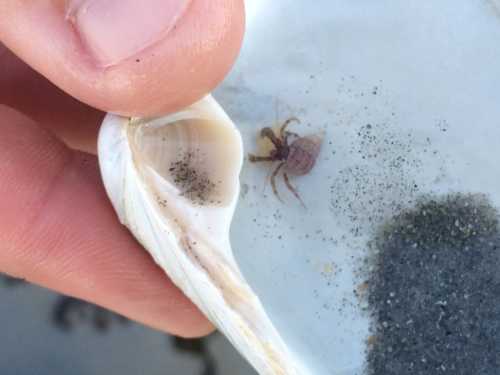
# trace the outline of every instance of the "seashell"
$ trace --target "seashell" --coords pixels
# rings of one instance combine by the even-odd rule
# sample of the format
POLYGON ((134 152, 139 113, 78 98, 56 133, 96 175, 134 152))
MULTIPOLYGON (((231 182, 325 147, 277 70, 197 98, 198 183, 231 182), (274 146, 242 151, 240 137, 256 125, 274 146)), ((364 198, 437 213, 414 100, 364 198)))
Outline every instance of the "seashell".
POLYGON ((122 224, 128 227, 138 240, 151 254, 155 260, 184 292, 229 339, 261 374, 306 374, 295 361, 265 312, 260 302, 243 277, 233 257, 229 237, 230 225, 240 190, 239 179, 243 156, 243 149, 240 135, 233 123, 211 96, 207 97, 178 113, 155 119, 125 118, 109 115, 105 118, 99 136, 99 159, 106 189, 122 224))

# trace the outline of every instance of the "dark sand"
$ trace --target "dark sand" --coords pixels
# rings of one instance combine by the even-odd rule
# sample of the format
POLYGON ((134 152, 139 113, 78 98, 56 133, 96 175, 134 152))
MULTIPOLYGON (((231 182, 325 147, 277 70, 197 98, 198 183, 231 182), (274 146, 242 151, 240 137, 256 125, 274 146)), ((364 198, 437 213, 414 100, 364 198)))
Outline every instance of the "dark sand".
POLYGON ((497 213, 483 195, 458 195, 426 200, 418 204, 414 209, 394 217, 379 233, 375 242, 375 269, 369 279, 369 304, 375 316, 376 324, 368 349, 368 373, 372 375, 428 375, 439 374, 470 375, 500 375, 500 236, 497 213))

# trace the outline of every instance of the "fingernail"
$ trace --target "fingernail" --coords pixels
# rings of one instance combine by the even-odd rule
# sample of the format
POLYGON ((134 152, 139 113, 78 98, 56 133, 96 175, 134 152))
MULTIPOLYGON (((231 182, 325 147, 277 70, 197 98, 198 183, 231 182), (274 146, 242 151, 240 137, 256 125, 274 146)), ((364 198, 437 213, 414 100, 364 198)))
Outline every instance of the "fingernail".
POLYGON ((67 5, 67 17, 74 25, 88 51, 98 64, 105 67, 111 66, 135 55, 141 51, 164 38, 183 14, 191 0, 68 0, 67 5))

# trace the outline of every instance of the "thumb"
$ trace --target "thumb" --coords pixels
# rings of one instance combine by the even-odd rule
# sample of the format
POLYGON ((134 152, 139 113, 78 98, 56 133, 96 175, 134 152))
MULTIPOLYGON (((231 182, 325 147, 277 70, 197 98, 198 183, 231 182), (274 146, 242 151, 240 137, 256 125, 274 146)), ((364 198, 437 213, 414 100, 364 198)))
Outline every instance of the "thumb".
POLYGON ((210 91, 221 81, 232 65, 240 49, 244 28, 244 9, 243 0, 45 0, 38 1, 21 0, 0 1, 0 41, 36 70, 69 94, 98 109, 125 115, 154 115, 174 111, 195 101, 210 91))

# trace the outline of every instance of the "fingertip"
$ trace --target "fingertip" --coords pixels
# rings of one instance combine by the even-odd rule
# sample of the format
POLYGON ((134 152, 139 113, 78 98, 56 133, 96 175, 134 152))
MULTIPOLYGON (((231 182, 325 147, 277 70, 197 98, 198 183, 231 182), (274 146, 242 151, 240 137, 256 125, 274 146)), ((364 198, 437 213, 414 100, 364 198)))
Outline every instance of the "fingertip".
POLYGON ((189 339, 195 339, 205 337, 213 334, 216 330, 212 323, 197 310, 197 313, 189 312, 194 318, 193 323, 186 327, 184 327, 175 331, 169 330, 168 327, 165 329, 160 328, 161 331, 169 332, 174 335, 182 338, 189 339))
MULTIPOLYGON (((89 52, 87 26, 93 23, 87 19, 79 23, 67 18, 64 1, 44 2, 29 2, 14 0, 0 4, 0 15, 3 21, 0 25, 0 37, 6 45, 25 61, 63 90, 80 100, 100 110, 126 115, 146 116, 172 112, 199 99, 212 90, 227 74, 239 53, 244 31, 244 5, 242 0, 191 0, 189 7, 162 38, 126 58, 115 60, 116 56, 124 56, 123 50, 118 48, 107 56, 102 51, 106 43, 114 42, 117 38, 110 38, 108 42, 98 43, 101 57, 107 58, 111 56, 112 63, 103 64, 94 52, 89 52)), ((161 2, 151 0, 145 3, 157 4, 161 2)), ((133 18, 130 22, 131 28, 136 27, 133 18)))

